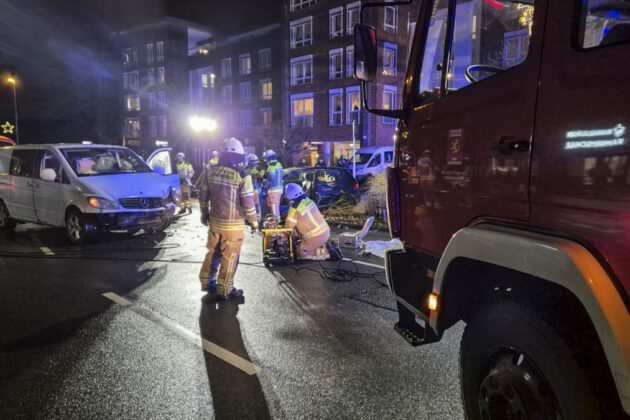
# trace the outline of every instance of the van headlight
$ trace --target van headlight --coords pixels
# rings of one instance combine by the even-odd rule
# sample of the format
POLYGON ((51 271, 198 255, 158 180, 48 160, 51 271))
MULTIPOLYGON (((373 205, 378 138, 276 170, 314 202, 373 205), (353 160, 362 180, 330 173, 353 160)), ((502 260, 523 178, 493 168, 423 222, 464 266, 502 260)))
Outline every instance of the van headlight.
POLYGON ((171 191, 170 196, 173 203, 177 205, 181 202, 181 196, 178 192, 176 188, 171 187, 171 191))
POLYGON ((88 204, 93 207, 103 210, 116 210, 120 207, 113 201, 100 197, 88 197, 88 204))

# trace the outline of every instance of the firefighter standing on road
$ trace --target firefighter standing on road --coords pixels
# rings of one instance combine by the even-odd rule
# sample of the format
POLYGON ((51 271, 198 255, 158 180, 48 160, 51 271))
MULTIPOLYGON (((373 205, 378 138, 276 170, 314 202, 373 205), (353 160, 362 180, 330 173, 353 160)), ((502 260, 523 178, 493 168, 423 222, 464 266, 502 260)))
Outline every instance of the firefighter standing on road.
POLYGON ((265 174, 265 184, 268 190, 268 205, 273 215, 279 223, 280 219, 280 203, 283 191, 283 165, 278 161, 276 153, 272 150, 268 150, 264 153, 264 157, 268 164, 267 170, 265 174))
POLYGON ((327 246, 327 242, 330 236, 330 228, 315 203, 310 198, 306 197, 301 187, 297 184, 287 184, 286 195, 291 202, 285 224, 285 228, 296 228, 301 240, 297 246, 297 254, 300 259, 321 260, 329 260, 338 261, 342 259, 342 253, 333 242, 327 246))
POLYGON ((192 213, 192 205, 190 195, 192 182, 192 178, 194 175, 194 169, 192 165, 185 161, 185 154, 180 152, 176 155, 177 161, 177 170, 180 180, 180 184, 182 196, 181 207, 179 214, 184 214, 187 209, 189 213, 192 213))
POLYGON ((247 158, 247 165, 246 169, 247 173, 251 176, 255 195, 254 198, 258 219, 260 222, 261 216, 260 201, 260 197, 263 175, 264 177, 264 171, 259 165, 259 157, 255 154, 249 154, 247 158))
POLYGON ((234 278, 244 237, 245 219, 250 223, 254 232, 258 227, 251 177, 241 167, 245 160, 245 153, 241 142, 234 138, 229 138, 222 143, 222 152, 217 165, 209 167, 201 184, 200 198, 201 222, 210 228, 208 234, 207 253, 200 272, 201 290, 211 292, 216 291, 220 300, 243 296, 243 291, 233 287, 234 278))
POLYGON ((208 167, 214 166, 218 165, 219 161, 219 155, 218 151, 214 150, 213 152, 212 150, 212 157, 209 161, 208 163, 208 167))

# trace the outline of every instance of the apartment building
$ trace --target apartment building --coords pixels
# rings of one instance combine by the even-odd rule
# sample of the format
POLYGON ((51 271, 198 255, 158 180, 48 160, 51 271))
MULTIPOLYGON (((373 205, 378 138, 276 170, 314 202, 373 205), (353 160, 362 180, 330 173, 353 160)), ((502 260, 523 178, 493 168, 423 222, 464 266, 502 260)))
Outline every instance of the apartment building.
MULTIPOLYGON (((359 147, 393 144, 396 120, 372 115, 363 109, 359 82, 353 78, 354 67, 354 27, 360 20, 361 1, 333 0, 284 0, 284 25, 287 31, 287 62, 290 78, 287 88, 287 102, 284 109, 287 141, 304 143, 308 152, 302 155, 313 163, 322 156, 328 164, 334 164, 340 157, 349 158, 352 153, 353 134, 359 147)), ((368 93, 369 103, 376 108, 393 108, 398 105, 405 74, 405 65, 410 36, 413 32, 418 12, 418 5, 368 9, 365 22, 377 27, 380 66, 376 83, 371 84, 368 93)))

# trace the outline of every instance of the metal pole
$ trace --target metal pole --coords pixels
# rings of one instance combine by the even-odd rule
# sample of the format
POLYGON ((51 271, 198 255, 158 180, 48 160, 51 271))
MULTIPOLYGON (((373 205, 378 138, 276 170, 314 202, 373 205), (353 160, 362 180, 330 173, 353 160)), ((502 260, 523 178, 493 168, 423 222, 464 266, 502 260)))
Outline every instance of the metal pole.
POLYGON ((16 95, 16 88, 15 83, 13 83, 14 103, 15 120, 16 136, 16 144, 19 144, 19 137, 18 118, 17 102, 16 95))
POLYGON ((356 141, 357 127, 357 123, 356 119, 353 119, 352 127, 353 139, 353 151, 352 158, 353 166, 352 164, 353 172, 353 177, 357 178, 356 177, 356 141))

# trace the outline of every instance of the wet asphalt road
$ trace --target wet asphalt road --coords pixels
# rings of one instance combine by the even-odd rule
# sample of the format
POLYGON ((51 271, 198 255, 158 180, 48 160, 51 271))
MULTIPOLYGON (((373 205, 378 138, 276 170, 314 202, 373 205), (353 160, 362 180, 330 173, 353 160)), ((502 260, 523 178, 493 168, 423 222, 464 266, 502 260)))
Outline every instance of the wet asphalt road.
MULTIPOLYGON (((245 290, 244 299, 221 303, 199 291, 197 275, 205 250, 205 232, 196 214, 182 217, 163 234, 110 233, 97 242, 78 247, 67 244, 61 230, 22 224, 12 236, 0 236, 0 418, 79 419, 139 418, 144 419, 188 418, 361 419, 462 419, 457 363, 461 324, 447 332, 442 342, 419 348, 411 348, 392 328, 397 318, 383 275, 334 283, 305 268, 297 272, 290 267, 268 270, 261 263, 261 237, 247 235, 235 284, 245 290)), ((359 264, 360 272, 380 272, 378 268, 359 264)), ((383 264, 379 257, 359 258, 371 264, 383 264)), ((317 263, 298 266, 318 269, 317 263)))

